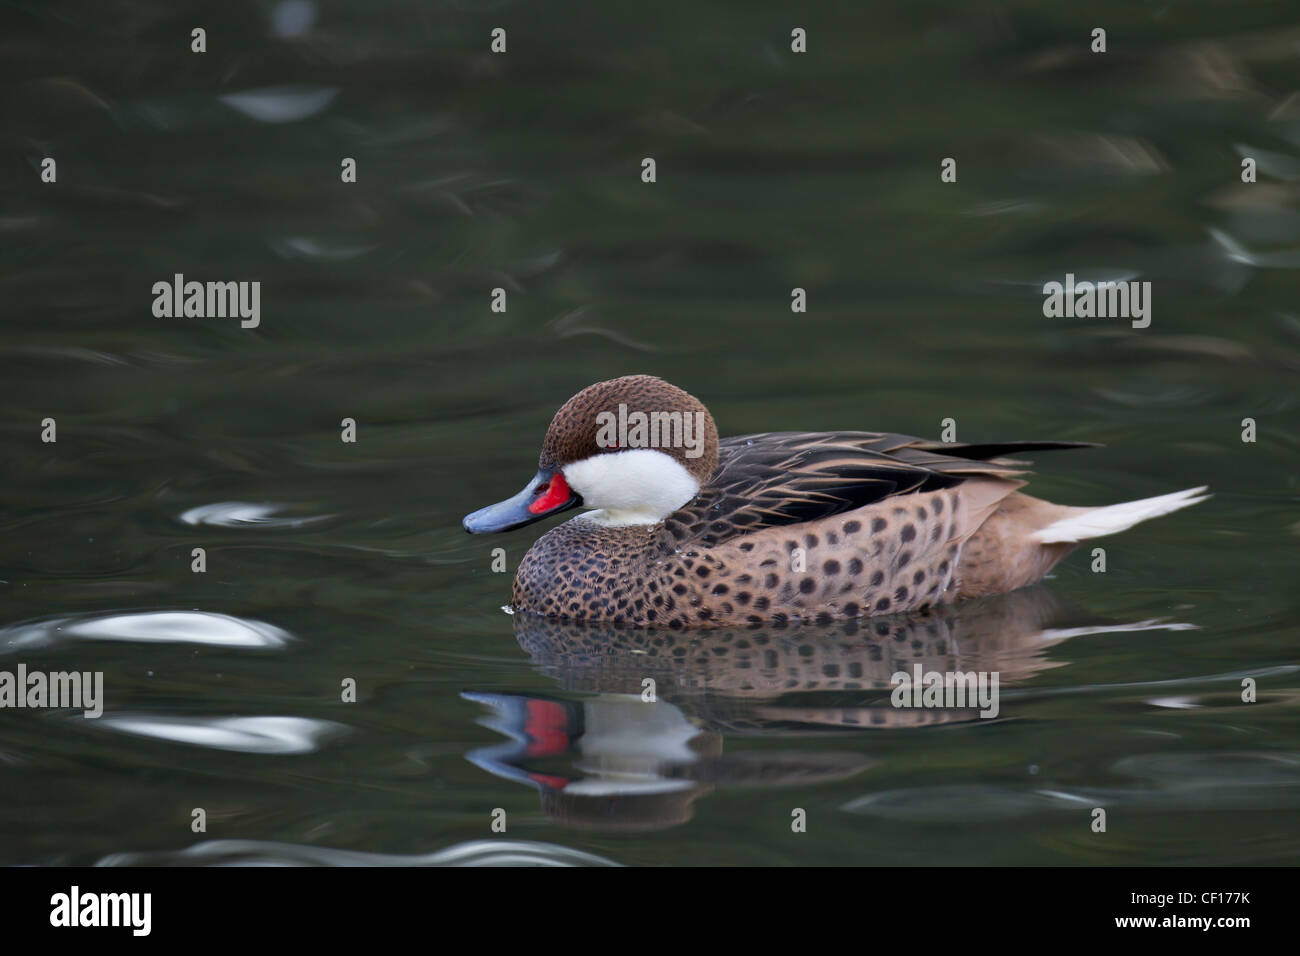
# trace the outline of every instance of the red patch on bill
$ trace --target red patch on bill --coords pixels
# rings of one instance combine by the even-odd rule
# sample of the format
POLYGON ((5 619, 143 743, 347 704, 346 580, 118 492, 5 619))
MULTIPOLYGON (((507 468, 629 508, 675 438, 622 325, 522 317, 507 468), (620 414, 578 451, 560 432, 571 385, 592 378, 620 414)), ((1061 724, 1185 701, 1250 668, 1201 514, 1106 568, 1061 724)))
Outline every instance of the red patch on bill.
POLYGON ((543 514, 567 502, 573 494, 562 474, 556 473, 551 479, 544 493, 529 504, 528 511, 534 515, 543 514))

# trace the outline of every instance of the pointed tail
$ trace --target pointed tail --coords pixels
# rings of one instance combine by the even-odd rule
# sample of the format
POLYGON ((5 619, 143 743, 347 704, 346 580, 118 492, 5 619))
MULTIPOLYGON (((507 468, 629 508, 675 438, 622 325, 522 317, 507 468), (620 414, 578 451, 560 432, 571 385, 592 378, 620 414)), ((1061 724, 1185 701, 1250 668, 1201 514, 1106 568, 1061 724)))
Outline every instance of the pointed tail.
POLYGON ((1033 533, 1031 539, 1042 544, 1057 543, 1073 543, 1120 532, 1148 519, 1168 514, 1203 501, 1209 497, 1206 485, 1160 496, 1101 507, 1072 509, 1072 513, 1033 533))

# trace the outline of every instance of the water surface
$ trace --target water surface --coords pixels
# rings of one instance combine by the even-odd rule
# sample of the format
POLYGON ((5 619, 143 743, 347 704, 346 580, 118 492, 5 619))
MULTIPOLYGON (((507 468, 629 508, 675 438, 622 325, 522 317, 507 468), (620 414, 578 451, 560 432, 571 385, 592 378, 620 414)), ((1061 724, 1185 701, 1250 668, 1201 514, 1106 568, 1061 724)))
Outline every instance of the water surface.
POLYGON ((1300 655, 1297 651, 1297 372, 1300 368, 1300 25, 1286 3, 1006 4, 978 13, 965 4, 658 4, 652 17, 637 5, 164 3, 18 5, 5 12, 0 247, 0 669, 104 671, 106 712, 0 711, 0 863, 1155 864, 1278 864, 1300 859, 1300 655), (841 630, 657 636, 535 626, 503 613, 511 576, 490 570, 498 546, 511 572, 540 528, 487 539, 463 534, 460 516, 521 487, 554 408, 588 382, 634 372, 658 373, 705 400, 723 432, 865 428, 935 436, 950 417, 961 440, 1061 439, 1103 442, 1106 448, 1040 455, 1035 493, 1071 504, 1105 504, 1208 483, 1213 500, 1107 541, 1105 574, 1079 552, 1036 590, 928 619, 841 630), (1000 669, 1004 696, 998 719, 888 707, 891 666, 1000 669), (1070 273, 1152 282, 1153 324, 1043 317, 1041 287, 1070 273), (179 273, 198 280, 260 280, 262 320, 154 318, 152 284, 179 273), (508 27, 508 54, 486 52, 494 26, 508 27), (208 53, 188 51, 194 24, 207 24, 208 53), (1108 28, 1108 54, 1086 49, 1095 25, 1108 28), (791 27, 808 29, 809 53, 790 53, 791 27), (1258 158, 1258 183, 1239 181, 1244 155, 1258 158), (660 703, 640 704, 643 677, 655 678, 660 703), (58 159, 57 184, 39 182, 44 156, 58 159), (943 157, 958 159, 957 183, 938 181, 943 157), (340 183, 342 158, 358 160, 357 183, 340 183), (808 313, 790 313, 792 288, 807 290, 808 313), (1109 811, 1105 835, 1089 828, 1095 806, 1109 811), (639 180, 645 156, 657 159, 657 183, 639 180), (1240 702, 1245 677, 1258 681, 1258 702, 1240 702), (357 443, 339 441, 343 418, 357 422, 357 443), (44 418, 56 419, 57 444, 39 440, 44 418), (507 311, 490 310, 491 289, 507 290, 507 311))

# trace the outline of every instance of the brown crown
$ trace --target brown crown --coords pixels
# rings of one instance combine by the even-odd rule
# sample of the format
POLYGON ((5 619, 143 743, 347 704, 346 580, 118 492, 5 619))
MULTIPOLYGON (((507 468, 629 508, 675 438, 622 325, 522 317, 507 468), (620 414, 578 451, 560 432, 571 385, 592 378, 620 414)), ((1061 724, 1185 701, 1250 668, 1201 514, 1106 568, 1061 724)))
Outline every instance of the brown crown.
POLYGON ((626 405, 627 413, 689 413, 694 428, 694 412, 702 412, 704 427, 702 455, 694 458, 687 457, 687 448, 679 444, 657 448, 682 464, 702 486, 712 474, 718 465, 718 433, 714 422, 706 407, 692 395, 657 377, 646 375, 632 375, 590 385, 568 400, 556 413, 548 429, 539 458, 539 466, 544 469, 555 468, 599 454, 617 451, 615 447, 600 447, 597 440, 600 429, 597 416, 604 411, 618 416, 620 403, 626 405))

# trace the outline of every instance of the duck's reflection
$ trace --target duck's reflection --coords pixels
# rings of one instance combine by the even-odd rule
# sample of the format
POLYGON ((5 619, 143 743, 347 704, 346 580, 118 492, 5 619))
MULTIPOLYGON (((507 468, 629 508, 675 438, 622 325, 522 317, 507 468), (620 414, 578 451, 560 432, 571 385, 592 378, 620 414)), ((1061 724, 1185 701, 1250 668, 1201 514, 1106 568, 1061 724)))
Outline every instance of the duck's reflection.
MULTIPOLYGON (((693 802, 714 787, 778 786, 840 779, 860 773, 874 762, 860 753, 824 749, 822 740, 802 739, 800 750, 754 750, 723 754, 723 735, 799 738, 964 722, 983 724, 978 707, 903 708, 895 705, 893 676, 899 672, 996 673, 1004 689, 1064 663, 1046 659, 1046 649, 1081 634, 1175 626, 1148 621, 1125 624, 1101 622, 1063 604, 1047 588, 1034 588, 980 601, 897 618, 880 618, 826 627, 770 627, 700 631, 637 630, 580 624, 515 614, 515 637, 541 670, 567 692, 590 695, 579 700, 503 694, 467 693, 495 712, 482 722, 506 736, 507 742, 470 751, 468 759, 493 774, 537 787, 546 815, 567 826, 628 830, 670 827, 690 819, 693 802)), ((1014 707, 1001 704, 998 721, 1014 715, 1014 707)))
POLYGON ((483 722, 510 738, 509 742, 472 751, 467 758, 498 776, 532 785, 540 792, 542 811, 557 822, 574 827, 627 830, 659 829, 688 821, 694 801, 717 785, 744 786, 838 779, 856 774, 873 762, 867 757, 850 753, 763 752, 723 755, 723 736, 692 721, 681 708, 662 698, 651 705, 639 695, 605 694, 579 702, 534 697, 470 693, 465 696, 490 706, 496 714, 483 722))

